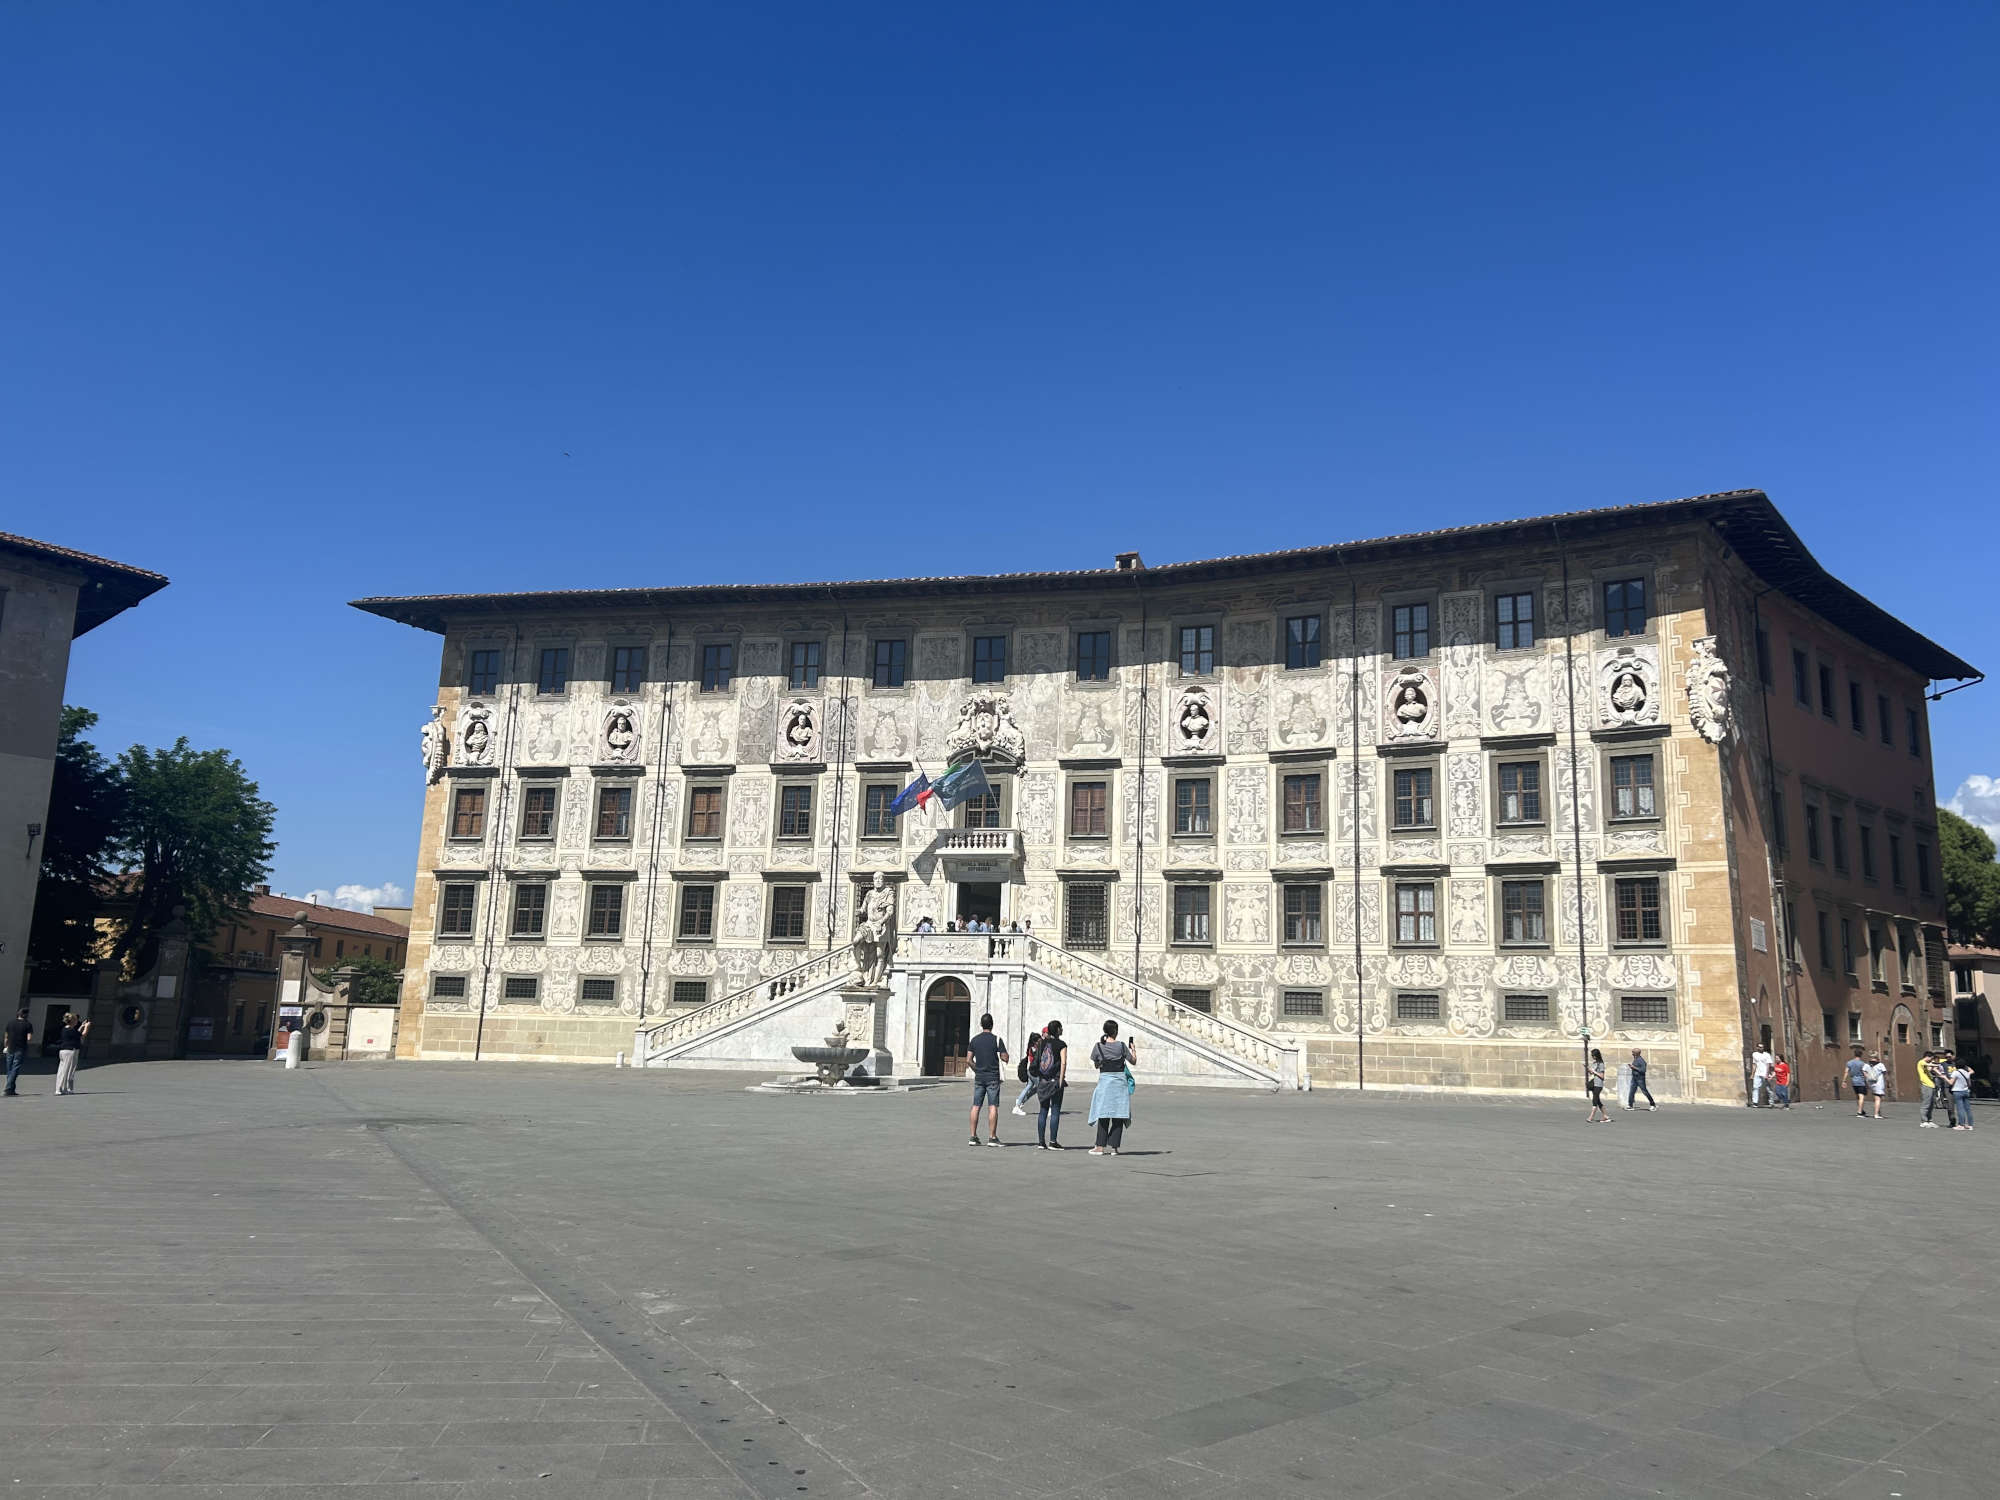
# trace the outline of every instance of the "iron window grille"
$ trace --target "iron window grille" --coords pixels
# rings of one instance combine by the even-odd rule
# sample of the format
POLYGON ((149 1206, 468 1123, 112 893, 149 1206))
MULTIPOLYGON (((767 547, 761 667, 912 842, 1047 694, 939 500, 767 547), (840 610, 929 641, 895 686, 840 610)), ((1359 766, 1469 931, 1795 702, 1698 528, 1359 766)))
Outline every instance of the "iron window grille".
POLYGON ((579 1001, 583 1005, 604 1006, 614 1006, 617 1002, 617 981, 612 978, 585 978, 580 982, 579 1001))
POLYGON ((539 999, 539 978, 534 976, 509 976, 504 979, 502 1000, 517 1002, 533 1002, 539 999))
POLYGON ((1206 989, 1192 988, 1173 988, 1170 997, 1177 1003, 1189 1009, 1205 1014, 1212 1014, 1212 992, 1206 989))
POLYGON ((707 1004, 708 994, 708 982, 703 980, 678 980, 673 983, 670 1000, 676 1005, 701 1006, 707 1004))
POLYGON ((1435 993, 1399 993, 1395 1000, 1395 1017, 1398 1022, 1436 1022, 1442 1019, 1441 997, 1435 993))
POLYGON ((1106 948, 1108 939, 1107 888, 1100 882, 1068 882, 1065 888, 1065 946, 1074 949, 1101 950, 1106 948))
POLYGON ((1551 1011, 1549 998, 1546 994, 1508 994, 1503 996, 1502 1016, 1505 1022, 1512 1024, 1545 1025, 1551 1021, 1551 1011))
POLYGON ((1322 1017, 1325 1012, 1325 997, 1321 991, 1286 989, 1281 994, 1281 1011, 1284 1016, 1303 1018, 1322 1017))
POLYGON ((1622 1027, 1661 1028, 1672 1026, 1673 1021, 1672 997, 1662 995, 1628 995, 1619 997, 1619 1022, 1622 1027))
POLYGON ((433 999, 444 1000, 464 1000, 468 993, 467 975, 434 975, 432 981, 431 994, 433 999))

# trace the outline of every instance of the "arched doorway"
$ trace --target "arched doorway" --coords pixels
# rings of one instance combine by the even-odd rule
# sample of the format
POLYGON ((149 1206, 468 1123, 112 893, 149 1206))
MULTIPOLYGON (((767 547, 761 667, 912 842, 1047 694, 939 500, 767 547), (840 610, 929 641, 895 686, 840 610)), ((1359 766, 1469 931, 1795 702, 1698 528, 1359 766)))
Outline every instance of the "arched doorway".
POLYGON ((1894 1007, 1888 1038, 1887 1056, 1891 1062, 1895 1096, 1899 1100, 1918 1100, 1921 1095, 1921 1087, 1914 1066, 1922 1043, 1916 1018, 1909 1006, 1899 1003, 1894 1007))
POLYGON ((922 1073, 927 1076, 960 1077, 966 1072, 971 1027, 970 992, 962 981, 954 977, 942 977, 928 988, 923 1009, 923 1036, 922 1073))

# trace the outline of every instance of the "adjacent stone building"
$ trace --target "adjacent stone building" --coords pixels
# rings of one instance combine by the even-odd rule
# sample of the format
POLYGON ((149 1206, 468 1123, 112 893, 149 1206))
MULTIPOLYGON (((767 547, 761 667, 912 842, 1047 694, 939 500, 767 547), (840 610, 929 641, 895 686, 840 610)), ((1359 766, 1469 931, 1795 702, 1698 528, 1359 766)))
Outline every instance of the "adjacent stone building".
POLYGON ((72 642, 167 585, 161 575, 25 537, 0 533, 0 996, 0 1012, 11 1018, 19 1002, 72 642))
POLYGON ((1909 1054, 1947 1016, 1925 692, 1976 671, 1826 574, 1764 494, 1745 492, 1154 568, 1128 553, 1104 570, 983 577, 366 599, 357 607, 443 637, 439 694, 423 739, 427 790, 400 1034, 405 1054, 762 1063, 824 1031, 854 977, 846 952, 859 886, 883 874, 901 908, 888 1044, 903 1071, 953 1071, 973 1001, 1020 1025, 1059 1000, 1081 1019, 1126 1014, 1192 1080, 1576 1090, 1584 1031, 1613 1058, 1644 1046, 1657 1093, 1741 1098, 1745 1056, 1760 1039, 1800 1056, 1809 1092, 1829 1078, 1851 1039, 1909 1054), (952 813, 890 816, 889 801, 917 775, 973 754, 985 762, 993 793, 952 813), (940 931, 968 917, 1001 929, 983 941, 940 931))

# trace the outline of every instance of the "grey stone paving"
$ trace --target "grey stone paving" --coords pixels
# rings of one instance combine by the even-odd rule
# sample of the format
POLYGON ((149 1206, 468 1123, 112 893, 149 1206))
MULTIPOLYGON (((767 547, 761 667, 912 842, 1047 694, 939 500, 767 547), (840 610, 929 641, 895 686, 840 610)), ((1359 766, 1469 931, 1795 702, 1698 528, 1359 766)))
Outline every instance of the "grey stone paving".
POLYGON ((1126 1157, 967 1148, 961 1090, 850 1100, 749 1096, 738 1077, 560 1067, 387 1064, 283 1070, 257 1063, 190 1062, 86 1069, 78 1096, 57 1100, 39 1075, 0 1110, 10 1149, 0 1330, 0 1440, 6 1496, 230 1497, 879 1497, 1576 1496, 1992 1497, 2000 1488, 2000 1274, 1994 1263, 2000 1110, 1973 1136, 1918 1130, 1908 1105, 1878 1126, 1835 1104, 1778 1113, 1687 1107, 1586 1127, 1581 1103, 1143 1090, 1126 1157))

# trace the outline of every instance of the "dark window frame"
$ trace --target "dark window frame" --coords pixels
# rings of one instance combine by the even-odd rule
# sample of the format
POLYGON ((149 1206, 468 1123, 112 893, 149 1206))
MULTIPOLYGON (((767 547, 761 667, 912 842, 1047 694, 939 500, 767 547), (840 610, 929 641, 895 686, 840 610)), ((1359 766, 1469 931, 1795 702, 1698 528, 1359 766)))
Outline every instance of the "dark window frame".
POLYGON ((599 842, 628 842, 632 839, 633 816, 636 805, 635 789, 630 782, 601 783, 597 789, 595 815, 593 821, 593 840, 599 842))
POLYGON ((1431 601, 1418 600, 1390 605, 1392 658, 1396 660, 1421 660, 1432 655, 1433 639, 1433 623, 1431 601))
POLYGON ((1110 784, 1108 779, 1079 779, 1070 782, 1068 790, 1067 833, 1070 839, 1107 839, 1110 835, 1110 784), (1094 800, 1089 794, 1095 791, 1094 800))
POLYGON ((727 784, 720 782, 699 782, 688 786, 688 803, 683 835, 684 841, 709 842, 722 840, 726 828, 727 784), (714 818, 713 832, 697 832, 697 819, 714 818), (712 808, 703 807, 702 803, 712 795, 714 803, 712 808))
POLYGON ((1664 882, 1658 875, 1614 876, 1613 883, 1613 947, 1658 946, 1668 941, 1666 918, 1664 882), (1627 933, 1629 910, 1631 933, 1627 933))
POLYGON ((1214 887, 1204 882, 1176 882, 1171 884, 1170 913, 1171 917, 1170 947, 1214 947, 1214 887))
POLYGON ((625 902, 625 890, 623 882, 596 882, 588 888, 585 938, 622 939, 625 902))
POLYGON ((718 884, 703 882, 689 882, 681 884, 676 921, 677 942, 714 942, 719 890, 718 884))
POLYGON ((1531 649, 1536 643, 1536 625, 1534 611, 1534 593, 1509 591, 1495 595, 1493 601, 1493 617, 1495 649, 1505 651, 1531 649))
POLYGON ((509 905, 509 924, 508 935, 510 939, 539 939, 547 936, 549 886, 547 882, 514 882, 509 905))
POLYGON ((436 935, 441 938, 458 937, 470 938, 474 935, 476 924, 478 882, 444 882, 440 888, 436 935))
POLYGON ((726 641, 702 643, 699 691, 703 693, 726 693, 732 690, 735 677, 734 643, 726 641))
POLYGON ((1282 775, 1280 781, 1280 836, 1318 836, 1326 833, 1324 784, 1321 772, 1293 772, 1282 775))
POLYGON ((643 646, 625 645, 613 645, 610 649, 609 689, 613 694, 630 695, 640 692, 646 680, 647 648, 643 646))
POLYGON ((1179 675, 1183 678, 1211 678, 1215 672, 1215 644, 1216 626, 1212 624, 1180 625, 1177 636, 1178 643, 1179 675))
POLYGON ((477 697, 496 695, 503 667, 503 652, 497 648, 474 649, 468 653, 467 690, 469 695, 477 697))
POLYGON ((1109 945, 1110 905, 1108 882, 1095 881, 1065 881, 1064 886, 1063 919, 1063 944, 1065 948, 1086 951, 1106 951, 1109 945))
POLYGON ((817 690, 822 683, 824 644, 818 639, 794 639, 788 643, 787 660, 787 689, 796 692, 817 690))
POLYGON ((1288 882, 1281 885, 1281 946, 1289 948, 1321 949, 1325 947, 1325 889, 1320 882, 1288 882))
POLYGON ((1545 878, 1504 878, 1499 882, 1500 946, 1510 948, 1547 948, 1550 944, 1548 917, 1548 886, 1545 878), (1511 925, 1518 916, 1521 930, 1516 934, 1511 925))
POLYGON ((560 804, 560 784, 551 782, 523 784, 522 789, 522 806, 518 838, 523 841, 545 842, 555 839, 559 826, 560 804), (547 807, 535 805, 545 799, 547 807))
POLYGON ((908 686, 908 639, 904 637, 882 637, 872 641, 870 686, 875 690, 888 691, 902 690, 908 686))
POLYGON ((789 842, 809 842, 814 836, 814 785, 809 781, 793 779, 779 782, 777 805, 777 838, 789 842))
POLYGON ((1391 831, 1426 831, 1437 829, 1436 767, 1426 766, 1394 766, 1391 777, 1391 831), (1407 797, 1404 792, 1404 779, 1410 778, 1411 790, 1407 797), (1404 820, 1403 811, 1406 804, 1410 807, 1410 820, 1404 820), (1422 792, 1416 790, 1417 777, 1424 778, 1422 792))
POLYGON ((1173 785, 1174 836, 1182 838, 1214 838, 1213 797, 1214 779, 1207 776, 1175 777, 1173 785))
POLYGON ((1323 616, 1317 613, 1285 617, 1285 670, 1307 670, 1319 667, 1323 660, 1323 616))
POLYGON ((1620 823, 1659 821, 1658 757, 1652 752, 1608 755, 1608 783, 1611 794, 1608 808, 1611 821, 1620 823), (1642 784, 1635 771, 1641 765, 1646 770, 1642 784), (1627 779, 1622 787, 1619 778, 1622 773, 1627 779), (1626 811, 1625 804, 1629 800, 1631 811, 1626 811), (1648 804, 1643 811, 1639 810, 1642 803, 1648 804), (1629 792, 1629 799, 1620 795, 1629 792))
POLYGON ((1604 581, 1600 594, 1604 615, 1604 634, 1606 639, 1641 637, 1649 633, 1652 616, 1648 580, 1641 576, 1604 581))
POLYGON ((806 941, 809 924, 809 890, 806 885, 774 883, 770 885, 766 931, 768 943, 779 945, 801 944, 806 941))
POLYGON ((561 696, 566 694, 571 680, 571 648, 564 646, 548 646, 540 648, 538 656, 537 696, 561 696))
POLYGON ((1496 825, 1502 827, 1544 827, 1547 820, 1543 794, 1544 762, 1539 758, 1500 760, 1496 762, 1496 825), (1516 784, 1509 789, 1510 771, 1516 784), (1515 815, 1509 816, 1511 798, 1515 815))
POLYGON ((1434 948, 1438 946, 1438 897, 1439 883, 1435 880, 1397 880, 1392 883, 1393 946, 1399 948, 1434 948), (1405 894, 1412 898, 1409 909, 1405 909, 1405 894), (1406 935, 1405 918, 1409 921, 1406 935))
POLYGON ((974 636, 972 641, 973 653, 971 681, 976 684, 999 684, 1008 681, 1008 636, 1003 634, 974 636))
POLYGON ((1077 631, 1074 636, 1072 658, 1076 681, 1081 682, 1109 682, 1112 663, 1112 632, 1108 629, 1077 631))
POLYGON ((487 802, 487 788, 482 785, 453 787, 449 838, 455 840, 474 841, 484 839, 487 802))

